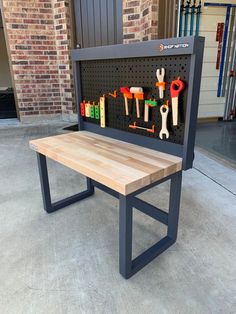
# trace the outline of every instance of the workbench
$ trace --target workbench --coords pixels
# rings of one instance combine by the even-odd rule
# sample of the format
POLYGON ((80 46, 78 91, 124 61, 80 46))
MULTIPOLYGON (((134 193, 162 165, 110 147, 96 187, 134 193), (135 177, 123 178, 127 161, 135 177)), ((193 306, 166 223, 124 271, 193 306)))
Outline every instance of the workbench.
MULTIPOLYGON (((45 212, 51 213, 94 194, 96 187, 119 199, 119 264, 121 275, 125 278, 129 278, 173 244, 177 237, 182 175, 182 170, 186 170, 192 167, 198 105, 204 41, 202 37, 185 37, 128 45, 121 45, 81 49, 72 52, 72 59, 74 63, 76 95, 78 109, 85 94, 93 92, 99 94, 100 86, 93 81, 94 77, 90 74, 88 81, 86 75, 92 71, 92 67, 100 65, 101 60, 104 70, 106 67, 105 63, 114 58, 113 65, 109 64, 109 68, 119 62, 124 58, 125 62, 133 62, 132 57, 152 57, 151 61, 154 65, 160 55, 161 60, 166 59, 166 64, 175 58, 176 67, 183 62, 182 70, 186 85, 186 91, 181 103, 184 109, 183 117, 178 126, 170 130, 170 138, 160 140, 156 134, 145 135, 142 130, 129 130, 127 126, 131 119, 124 120, 122 125, 111 119, 114 112, 110 113, 109 120, 110 125, 102 128, 95 120, 83 118, 78 111, 79 127, 80 131, 30 141, 30 147, 37 153, 38 165, 45 212), (87 185, 84 191, 53 203, 51 199, 46 157, 78 172, 87 178, 87 185), (134 208, 140 211, 167 226, 166 236, 134 259, 132 259, 132 234, 133 212, 134 208), (169 211, 167 212, 140 199, 137 195, 170 179, 169 211), (166 51, 162 46, 175 48, 166 51), (87 67, 82 68, 84 60, 87 67), (181 61, 178 65, 178 55, 181 61), (157 47, 162 47, 158 52, 157 47)), ((119 75, 117 73, 115 82, 117 85, 119 75)), ((110 103, 108 110, 112 110, 112 103, 110 103)), ((151 81, 147 74, 145 80, 151 81)), ((117 111, 121 109, 117 105, 117 111)), ((148 72, 152 75, 152 71, 148 72)))

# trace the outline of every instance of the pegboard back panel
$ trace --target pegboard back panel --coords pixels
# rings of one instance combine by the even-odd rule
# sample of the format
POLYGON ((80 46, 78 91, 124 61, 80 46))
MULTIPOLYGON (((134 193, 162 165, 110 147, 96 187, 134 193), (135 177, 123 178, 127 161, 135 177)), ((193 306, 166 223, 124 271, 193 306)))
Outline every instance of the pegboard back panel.
MULTIPOLYGON (((106 97, 106 126, 112 128, 119 129, 124 131, 158 139, 162 124, 160 107, 166 100, 170 100, 170 93, 169 89, 172 81, 179 77, 185 82, 185 89, 179 98, 179 119, 178 126, 174 127, 172 124, 172 116, 170 111, 167 117, 167 124, 170 135, 168 139, 162 140, 178 144, 183 145, 184 137, 186 111, 188 90, 188 86, 190 63, 191 55, 181 55, 179 56, 157 57, 132 58, 84 61, 80 62, 81 84, 81 93, 82 99, 92 102, 97 102, 101 96, 115 90, 119 91, 121 86, 129 86, 142 87, 145 95, 145 99, 157 99, 157 106, 149 109, 149 121, 144 123, 144 100, 139 100, 141 116, 137 118, 135 99, 128 100, 129 114, 127 117, 125 111, 124 98, 122 94, 118 91, 118 97, 114 98, 110 96, 106 97), (164 100, 159 99, 159 91, 155 84, 157 82, 156 71, 159 68, 165 68, 165 76, 166 88, 164 100), (155 124, 155 132, 151 133, 141 129, 133 129, 128 126, 134 123, 135 121, 138 125, 145 128, 150 128, 155 124)), ((84 117, 84 121, 92 123, 100 123, 97 120, 84 117)))
POLYGON ((183 169, 187 169, 192 166, 200 86, 204 41, 202 37, 185 37, 128 45, 121 45, 73 50, 72 57, 74 64, 75 82, 76 86, 79 124, 80 128, 140 145, 183 157, 183 169), (139 104, 141 116, 137 118, 136 99, 128 99, 128 106, 129 114, 126 116, 124 95, 120 91, 121 87, 131 87, 133 86, 143 88, 145 100, 155 100, 158 106, 149 107, 149 122, 144 122, 144 100, 139 100, 139 104), (84 100, 88 102, 98 104, 100 96, 106 95, 105 115, 106 128, 100 128, 100 120, 80 115, 80 103, 84 100), (178 78, 184 82, 185 87, 178 100, 178 124, 173 126, 170 90, 170 83, 178 78), (167 117, 167 126, 169 133, 169 137, 160 138, 160 131, 162 127, 162 118, 159 107, 169 100, 169 113, 167 117), (156 85, 157 79, 155 70, 165 68, 165 77, 166 87, 163 100, 159 96, 159 89, 156 85), (116 89, 118 98, 111 97, 108 93, 113 93, 116 89), (132 125, 137 125, 141 128, 131 128, 132 125), (146 131, 153 130, 153 125, 155 132, 146 131))

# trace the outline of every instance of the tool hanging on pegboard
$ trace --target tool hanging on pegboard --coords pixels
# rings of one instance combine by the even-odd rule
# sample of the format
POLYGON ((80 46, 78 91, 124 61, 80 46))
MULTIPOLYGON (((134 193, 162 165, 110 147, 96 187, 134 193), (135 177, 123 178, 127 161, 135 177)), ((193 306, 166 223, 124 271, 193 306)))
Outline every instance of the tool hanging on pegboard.
POLYGON ((143 88, 141 87, 132 87, 131 86, 130 91, 133 95, 134 93, 134 97, 136 101, 136 110, 137 118, 140 118, 140 111, 139 100, 144 100, 144 95, 143 88))
MULTIPOLYGON (((189 74, 188 69, 191 67, 189 54, 184 58, 178 55, 176 56, 159 56, 153 57, 117 59, 92 62, 81 62, 81 76, 84 83, 81 87, 82 99, 86 101, 81 103, 81 115, 85 123, 92 123, 103 128, 111 128, 145 136, 151 138, 155 138, 162 141, 166 141, 178 144, 182 144, 184 140, 185 121, 187 109, 188 89, 189 74), (170 83, 176 80, 179 75, 186 88, 180 96, 179 100, 175 98, 179 96, 176 94, 171 104, 170 83), (98 73, 102 64, 104 75, 98 80, 94 77, 94 73, 98 73), (166 113, 166 106, 162 107, 163 117, 159 108, 169 100, 168 113, 166 113), (84 112, 86 103, 90 105, 90 115, 87 111, 87 116, 84 112), (172 120, 173 111, 175 118, 174 124, 172 120), (166 128, 165 126, 165 114, 167 118, 166 128)), ((180 84, 175 84, 174 89, 179 90, 180 84)))

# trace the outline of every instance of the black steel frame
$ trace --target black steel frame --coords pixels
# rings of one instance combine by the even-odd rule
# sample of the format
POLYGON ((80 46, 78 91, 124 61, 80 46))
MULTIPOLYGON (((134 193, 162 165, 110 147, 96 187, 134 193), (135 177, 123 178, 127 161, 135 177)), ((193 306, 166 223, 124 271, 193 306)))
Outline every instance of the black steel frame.
POLYGON ((86 190, 77 194, 54 203, 52 203, 51 198, 46 158, 47 157, 37 152, 38 166, 43 200, 44 208, 47 213, 51 213, 74 203, 90 196, 94 194, 94 188, 96 187, 113 196, 119 199, 119 265, 120 273, 124 278, 128 279, 172 245, 174 244, 177 238, 179 211, 181 191, 182 171, 180 171, 152 184, 138 190, 128 195, 123 195, 113 190, 108 187, 89 178, 87 178, 87 186, 86 190), (133 213, 133 207, 167 226, 167 235, 140 255, 134 259, 132 259, 132 235, 133 213), (171 179, 169 202, 169 211, 168 213, 136 197, 139 194, 147 190, 168 180, 171 179))
POLYGON ((182 165, 184 170, 192 168, 194 156, 194 148, 199 100, 204 45, 204 37, 189 36, 191 37, 182 37, 148 41, 129 45, 124 44, 90 48, 78 49, 72 50, 71 55, 73 63, 75 85, 76 99, 78 111, 79 130, 85 130, 117 139, 142 146, 178 156, 183 159, 182 165), (184 141, 183 145, 168 142, 155 138, 150 138, 116 129, 107 127, 103 129, 98 125, 89 122, 85 122, 80 115, 79 105, 82 100, 80 67, 80 63, 84 61, 94 60, 111 59, 147 57, 158 56, 179 56, 182 55, 191 55, 189 73, 187 107, 185 122, 184 141), (160 49, 160 47, 165 47, 165 49, 160 49))

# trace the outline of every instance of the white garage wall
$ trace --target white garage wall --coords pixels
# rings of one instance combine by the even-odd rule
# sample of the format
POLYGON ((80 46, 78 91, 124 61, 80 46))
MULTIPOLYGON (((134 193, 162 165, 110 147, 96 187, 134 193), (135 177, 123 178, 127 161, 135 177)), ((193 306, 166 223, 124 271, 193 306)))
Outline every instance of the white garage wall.
MULTIPOLYGON (((225 98, 216 96, 217 92, 218 82, 219 70, 216 70, 216 63, 218 42, 216 42, 216 32, 218 23, 224 23, 225 21, 226 8, 208 7, 202 6, 202 12, 200 22, 200 30, 199 35, 205 37, 205 47, 203 69, 201 87, 199 110, 198 114, 199 118, 212 117, 222 117, 223 115, 225 103, 225 98)), ((208 2, 229 3, 236 4, 236 0, 222 0, 212 1, 204 1, 208 2)))

